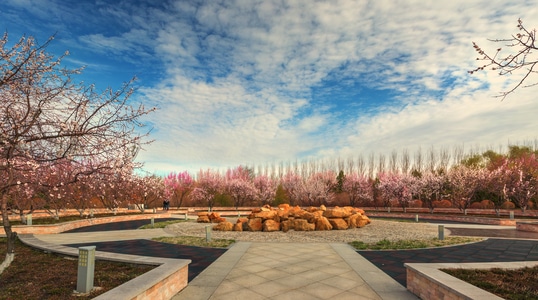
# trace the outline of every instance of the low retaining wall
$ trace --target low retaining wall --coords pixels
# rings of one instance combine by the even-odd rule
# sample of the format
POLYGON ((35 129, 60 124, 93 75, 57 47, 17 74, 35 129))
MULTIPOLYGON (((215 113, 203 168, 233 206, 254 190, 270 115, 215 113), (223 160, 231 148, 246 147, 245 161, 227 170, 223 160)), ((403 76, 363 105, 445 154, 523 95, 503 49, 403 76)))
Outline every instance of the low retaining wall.
POLYGON ((527 261, 525 262, 506 262, 484 263, 404 263, 407 270, 407 289, 417 296, 421 299, 458 300, 501 300, 502 298, 495 295, 450 275, 439 269, 488 269, 492 268, 515 269, 526 267, 532 267, 538 265, 538 261, 527 261))
MULTIPOLYGON (((12 226, 12 231, 18 234, 54 234, 82 227, 113 222, 117 222, 148 219, 155 218, 171 218, 171 213, 164 213, 156 214, 150 213, 152 214, 126 215, 118 215, 110 217, 90 218, 67 222, 58 224, 44 225, 18 225, 12 226)), ((0 233, 5 235, 5 231, 3 227, 0 227, 0 233)))
MULTIPOLYGON (((93 299, 103 300, 108 299, 147 299, 166 300, 170 299, 188 285, 188 266, 192 260, 182 259, 173 259, 154 257, 139 256, 96 251, 95 259, 137 264, 155 265, 157 267, 93 299)), ((25 244, 34 248, 69 256, 78 257, 78 249, 49 243, 42 241, 31 235, 20 235, 19 238, 25 244)))
POLYGON ((516 223, 516 230, 521 231, 531 232, 535 232, 538 233, 538 222, 527 222, 519 221, 517 222, 516 223))
MULTIPOLYGON (((516 220, 505 219, 499 218, 491 218, 471 216, 440 215, 430 214, 419 214, 419 220, 424 219, 446 221, 455 221, 469 223, 491 225, 512 226, 516 226, 516 220)), ((367 211, 366 214, 370 217, 400 218, 409 219, 414 219, 416 216, 412 214, 380 212, 371 211, 367 211)))

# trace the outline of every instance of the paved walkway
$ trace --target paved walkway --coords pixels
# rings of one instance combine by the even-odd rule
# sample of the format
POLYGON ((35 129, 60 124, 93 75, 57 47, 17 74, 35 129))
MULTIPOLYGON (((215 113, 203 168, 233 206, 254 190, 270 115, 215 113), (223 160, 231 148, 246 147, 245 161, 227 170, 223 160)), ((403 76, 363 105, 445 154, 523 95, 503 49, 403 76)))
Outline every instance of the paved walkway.
POLYGON ((193 247, 151 242, 152 237, 170 235, 162 229, 133 230, 141 225, 129 222, 111 223, 96 229, 105 231, 92 232, 97 228, 86 227, 78 232, 35 236, 42 241, 76 247, 95 244, 100 251, 149 256, 192 259, 192 263, 189 267, 189 286, 172 299, 213 299, 334 299, 418 299, 405 289, 405 269, 402 265, 407 262, 486 262, 538 260, 538 234, 526 234, 524 238, 533 240, 524 240, 514 228, 497 226, 458 224, 446 224, 445 228, 453 234, 465 235, 505 237, 517 237, 521 239, 489 239, 483 242, 468 245, 431 249, 390 251, 356 251, 345 243, 237 243, 228 250, 193 247))
POLYGON ((251 300, 266 299, 291 299, 295 300, 308 299, 416 299, 416 297, 357 253, 347 244, 337 243, 253 243, 239 242, 192 281, 185 289, 173 298, 174 300, 185 299, 194 300, 247 299, 251 300))

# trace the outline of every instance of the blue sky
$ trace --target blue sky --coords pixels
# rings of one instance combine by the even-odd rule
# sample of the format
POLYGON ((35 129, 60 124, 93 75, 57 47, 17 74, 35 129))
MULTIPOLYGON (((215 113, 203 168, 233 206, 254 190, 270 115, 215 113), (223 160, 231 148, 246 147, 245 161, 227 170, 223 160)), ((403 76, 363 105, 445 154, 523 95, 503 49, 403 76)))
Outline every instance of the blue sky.
POLYGON ((309 0, 277 1, 195 1, 173 0, 164 1, 38 0, 5 0, 0 3, 0 28, 8 32, 13 41, 23 34, 32 35, 43 43, 50 35, 57 34, 48 51, 58 55, 69 49, 70 55, 62 61, 69 67, 87 67, 78 80, 96 84, 98 88, 118 87, 136 75, 138 90, 132 99, 160 109, 145 120, 155 128, 150 137, 156 141, 139 154, 138 160, 145 161, 145 170, 162 174, 175 171, 233 167, 242 164, 254 165, 317 159, 345 158, 407 149, 411 154, 416 148, 494 147, 536 139, 538 117, 537 87, 521 89, 503 101, 493 96, 507 89, 518 79, 517 73, 507 78, 484 72, 470 76, 467 72, 477 66, 472 41, 491 51, 501 46, 486 39, 507 38, 515 31, 518 17, 530 28, 538 28, 538 1, 418 1, 313 1, 309 0))

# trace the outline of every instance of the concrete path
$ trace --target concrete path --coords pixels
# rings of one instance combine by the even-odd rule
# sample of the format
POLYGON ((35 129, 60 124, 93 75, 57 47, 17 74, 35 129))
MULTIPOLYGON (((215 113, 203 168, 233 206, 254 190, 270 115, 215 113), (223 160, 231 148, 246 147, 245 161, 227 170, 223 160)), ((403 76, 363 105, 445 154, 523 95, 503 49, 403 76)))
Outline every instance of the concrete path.
POLYGON ((65 245, 72 244, 77 244, 91 242, 126 241, 124 240, 143 239, 150 239, 158 237, 173 236, 165 231, 164 229, 159 228, 157 229, 131 230, 123 230, 101 231, 94 232, 74 233, 46 234, 48 235, 35 235, 41 240, 52 243, 65 245))
POLYGON ((191 282, 188 287, 173 298, 174 300, 183 299, 195 300, 244 299, 254 300, 263 299, 295 300, 308 299, 418 299, 395 281, 359 255, 347 244, 335 243, 255 243, 239 242, 218 259, 191 282))

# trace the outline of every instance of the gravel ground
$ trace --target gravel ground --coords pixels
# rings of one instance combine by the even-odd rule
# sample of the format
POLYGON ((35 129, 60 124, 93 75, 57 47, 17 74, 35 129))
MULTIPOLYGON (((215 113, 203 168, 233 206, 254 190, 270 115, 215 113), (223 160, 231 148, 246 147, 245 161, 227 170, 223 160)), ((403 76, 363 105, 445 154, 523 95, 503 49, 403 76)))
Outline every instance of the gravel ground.
MULTIPOLYGON (((233 239, 237 241, 264 242, 341 242, 362 241, 366 243, 376 242, 383 239, 394 241, 398 240, 421 239, 429 239, 438 237, 438 227, 425 223, 400 222, 381 220, 372 220, 371 224, 361 228, 345 230, 317 231, 297 231, 291 230, 287 232, 232 232, 212 231, 212 238, 217 239, 233 239)), ((216 224, 198 223, 194 221, 173 224, 168 226, 164 229, 171 234, 189 236, 205 237, 205 227, 216 224)), ((228 222, 236 223, 236 218, 227 218, 228 222)))

